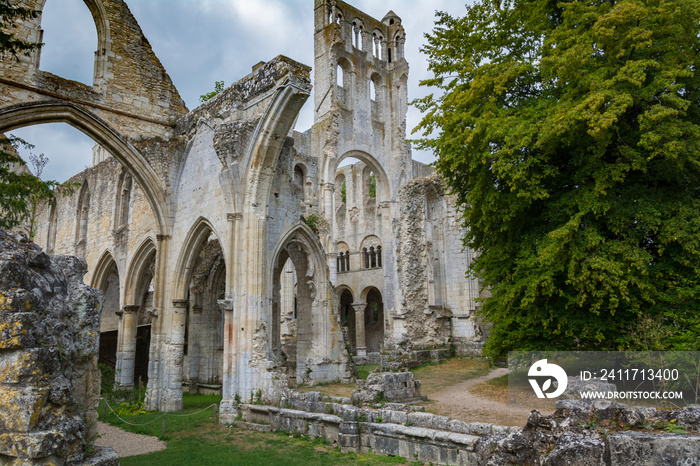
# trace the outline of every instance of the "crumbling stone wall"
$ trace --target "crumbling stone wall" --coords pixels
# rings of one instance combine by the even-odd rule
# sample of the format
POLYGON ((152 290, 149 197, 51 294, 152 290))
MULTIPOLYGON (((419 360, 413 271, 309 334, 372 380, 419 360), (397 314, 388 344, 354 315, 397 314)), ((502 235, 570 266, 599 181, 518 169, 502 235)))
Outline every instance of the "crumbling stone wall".
POLYGON ((444 184, 436 175, 423 178, 417 178, 406 183, 399 192, 399 204, 400 214, 394 223, 396 238, 396 258, 400 295, 400 299, 394 311, 394 334, 395 344, 401 347, 423 348, 448 345, 450 341, 479 340, 474 314, 475 308, 474 298, 478 295, 478 283, 471 279, 465 279, 464 275, 473 256, 470 250, 464 250, 461 241, 463 234, 454 211, 454 203, 444 193, 444 184))
POLYGON ((94 448, 93 443, 96 436, 97 407, 100 390, 100 375, 97 364, 101 293, 86 286, 81 279, 87 268, 84 261, 68 256, 49 256, 33 244, 16 240, 0 229, 0 350, 0 464, 80 464, 94 448))

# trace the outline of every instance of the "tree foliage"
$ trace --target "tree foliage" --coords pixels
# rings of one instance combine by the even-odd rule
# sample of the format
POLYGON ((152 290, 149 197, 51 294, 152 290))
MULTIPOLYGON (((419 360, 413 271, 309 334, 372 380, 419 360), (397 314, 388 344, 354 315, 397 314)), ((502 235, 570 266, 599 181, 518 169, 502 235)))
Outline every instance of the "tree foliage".
POLYGON ((469 271, 479 276, 491 293, 480 311, 493 325, 485 350, 498 358, 510 350, 547 349, 611 349, 644 348, 641 337, 650 324, 664 330, 656 349, 700 349, 700 69, 700 0, 623 0, 563 1, 483 0, 469 8, 462 19, 441 12, 424 48, 435 77, 421 84, 439 87, 440 93, 414 102, 426 114, 417 129, 427 134, 418 144, 437 153, 436 166, 464 208, 465 243, 481 253, 469 271))
MULTIPOLYGON (((44 168, 49 160, 44 154, 29 156, 34 172, 32 173, 17 153, 20 146, 31 149, 32 145, 17 137, 0 135, 0 229, 11 229, 29 220, 28 230, 31 240, 36 233, 36 218, 38 205, 43 201, 54 201, 57 188, 65 194, 72 194, 77 184, 61 184, 55 181, 45 181, 40 178, 44 168)), ((43 44, 30 42, 19 39, 11 32, 15 21, 35 18, 41 13, 39 11, 13 5, 7 0, 0 0, 0 58, 5 59, 9 53, 15 61, 19 60, 18 54, 28 55, 43 44)))
POLYGON ((18 60, 18 54, 28 55, 42 45, 41 43, 29 42, 18 39, 11 31, 15 20, 25 20, 35 18, 40 14, 40 11, 34 10, 19 6, 12 5, 9 0, 0 0, 0 58, 4 59, 8 53, 14 58, 18 60))
POLYGON ((224 90, 224 82, 223 80, 221 81, 215 81, 215 86, 214 90, 202 95, 200 95, 200 102, 205 102, 209 100, 217 95, 224 90))

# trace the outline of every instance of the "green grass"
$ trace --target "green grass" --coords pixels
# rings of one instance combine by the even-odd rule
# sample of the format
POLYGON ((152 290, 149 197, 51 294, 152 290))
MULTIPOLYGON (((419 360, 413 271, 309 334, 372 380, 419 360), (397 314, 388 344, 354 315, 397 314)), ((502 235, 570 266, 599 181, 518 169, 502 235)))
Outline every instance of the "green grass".
MULTIPOLYGON (((386 457, 368 454, 358 455, 351 453, 340 453, 337 447, 331 445, 324 439, 310 439, 301 437, 292 437, 285 433, 260 433, 236 427, 223 427, 214 424, 214 407, 204 412, 187 417, 176 417, 166 416, 166 434, 164 439, 168 447, 163 451, 121 459, 121 466, 140 465, 255 465, 332 465, 406 463, 405 459, 397 457, 386 457)), ((146 414, 122 417, 131 423, 143 423, 155 419, 155 423, 140 427, 126 425, 110 413, 106 420, 111 424, 132 432, 161 437, 162 413, 153 412, 146 414)), ((171 414, 183 414, 196 412, 214 403, 220 403, 221 397, 185 394, 183 399, 184 407, 183 411, 171 414)), ((100 421, 103 412, 100 406, 100 421)))
POLYGON ((359 365, 357 366, 358 372, 358 378, 365 380, 367 379, 368 375, 378 367, 378 365, 359 365))

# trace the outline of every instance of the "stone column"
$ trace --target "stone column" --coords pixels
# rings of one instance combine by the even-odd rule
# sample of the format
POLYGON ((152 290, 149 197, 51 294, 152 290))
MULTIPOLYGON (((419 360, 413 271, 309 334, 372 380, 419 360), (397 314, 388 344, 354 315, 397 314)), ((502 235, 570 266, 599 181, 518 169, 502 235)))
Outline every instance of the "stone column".
POLYGON ((178 411, 182 409, 182 388, 185 328, 188 301, 184 299, 177 299, 172 302, 171 318, 168 332, 165 336, 165 343, 163 346, 165 351, 164 358, 164 379, 161 384, 164 387, 163 394, 159 403, 161 411, 167 412, 178 411))
POLYGON ((122 307, 121 326, 121 332, 118 345, 115 382, 122 388, 130 389, 134 387, 134 373, 137 329, 139 305, 126 305, 122 307))
POLYGON ((199 339, 203 336, 199 336, 202 311, 202 307, 198 305, 193 305, 192 310, 189 330, 192 337, 190 339, 193 343, 188 346, 189 367, 188 388, 189 393, 198 393, 198 382, 200 369, 199 366, 200 356, 199 339))
POLYGON ((163 362, 165 358, 163 354, 164 342, 163 334, 165 333, 164 325, 165 315, 165 293, 168 274, 168 251, 170 239, 170 235, 156 234, 157 241, 154 275, 152 281, 154 286, 153 309, 148 310, 151 317, 151 338, 149 350, 148 375, 148 386, 145 403, 148 410, 155 410, 160 408, 160 402, 163 387, 162 383, 164 367, 163 362))
POLYGON ((367 352, 365 334, 365 309, 368 303, 353 303, 352 305, 355 311, 355 326, 356 342, 357 356, 366 356, 367 352))

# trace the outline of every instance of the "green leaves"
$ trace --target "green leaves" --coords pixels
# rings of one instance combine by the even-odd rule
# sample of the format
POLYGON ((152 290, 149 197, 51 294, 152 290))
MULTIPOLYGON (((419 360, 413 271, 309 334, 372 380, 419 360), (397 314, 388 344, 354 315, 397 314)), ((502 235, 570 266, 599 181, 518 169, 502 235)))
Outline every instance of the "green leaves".
POLYGON ((700 328, 700 254, 700 80, 697 73, 700 54, 700 0, 524 1, 482 0, 458 19, 440 12, 425 49, 435 78, 421 83, 437 87, 439 93, 413 103, 426 114, 416 131, 425 132, 418 145, 437 154, 436 168, 462 203, 467 236, 464 242, 482 252, 472 267, 492 293, 480 312, 494 324, 486 349, 499 357, 512 349, 618 349, 634 345, 637 328, 648 324, 649 315, 661 320, 674 332, 658 344, 672 350, 674 342, 688 350, 688 336, 700 328))

